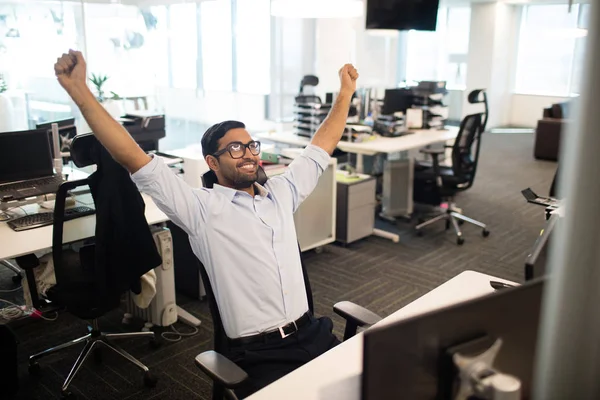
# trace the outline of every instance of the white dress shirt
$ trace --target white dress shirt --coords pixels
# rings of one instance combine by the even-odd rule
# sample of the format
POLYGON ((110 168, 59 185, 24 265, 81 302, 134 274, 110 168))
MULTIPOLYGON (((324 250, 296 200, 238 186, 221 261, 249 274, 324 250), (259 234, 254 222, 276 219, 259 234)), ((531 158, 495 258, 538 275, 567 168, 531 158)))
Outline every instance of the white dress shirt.
POLYGON ((175 223, 188 233, 193 252, 204 265, 213 289, 225 331, 228 337, 233 338, 252 335, 271 330, 297 319, 309 310, 302 270, 293 215, 302 202, 314 189, 322 172, 327 168, 330 156, 319 147, 310 145, 286 169, 285 173, 268 179, 264 187, 256 183, 257 193, 254 197, 245 192, 217 185, 212 189, 203 188, 193 189, 177 176, 159 158, 155 158, 132 175, 132 179, 141 191, 151 196, 159 208, 175 223))

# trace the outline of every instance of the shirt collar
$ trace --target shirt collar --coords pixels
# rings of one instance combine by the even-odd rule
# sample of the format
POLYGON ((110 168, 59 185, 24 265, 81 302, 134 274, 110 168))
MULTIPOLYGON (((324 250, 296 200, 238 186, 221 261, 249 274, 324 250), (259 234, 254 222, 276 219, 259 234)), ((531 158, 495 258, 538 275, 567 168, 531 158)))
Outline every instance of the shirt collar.
MULTIPOLYGON (((233 201, 236 195, 241 192, 235 189, 223 186, 218 184, 214 184, 213 189, 217 192, 225 196, 229 201, 233 201)), ((263 198, 270 196, 270 192, 264 187, 258 183, 254 183, 256 189, 256 193, 263 198)))

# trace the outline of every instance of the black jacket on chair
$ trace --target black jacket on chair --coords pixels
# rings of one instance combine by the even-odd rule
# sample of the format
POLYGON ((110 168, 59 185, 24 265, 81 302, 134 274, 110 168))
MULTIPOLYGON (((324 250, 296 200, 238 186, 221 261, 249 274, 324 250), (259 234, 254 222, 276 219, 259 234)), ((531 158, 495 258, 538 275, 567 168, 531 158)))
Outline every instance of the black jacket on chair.
POLYGON ((127 171, 115 161, 105 148, 99 145, 92 151, 98 168, 88 179, 96 210, 95 263, 101 266, 100 270, 106 271, 107 281, 106 292, 114 294, 123 292, 129 289, 138 294, 141 290, 140 277, 161 264, 162 262, 144 214, 145 204, 142 197, 127 171))

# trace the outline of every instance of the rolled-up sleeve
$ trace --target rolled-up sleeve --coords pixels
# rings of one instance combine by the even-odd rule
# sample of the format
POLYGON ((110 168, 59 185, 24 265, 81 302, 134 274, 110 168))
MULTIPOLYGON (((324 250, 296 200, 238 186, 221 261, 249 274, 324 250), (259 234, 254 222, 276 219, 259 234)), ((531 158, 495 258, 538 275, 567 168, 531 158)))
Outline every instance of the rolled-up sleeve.
MULTIPOLYGON (((295 212, 303 201, 310 195, 315 188, 322 173, 329 166, 330 156, 326 151, 314 145, 308 145, 304 150, 300 156, 294 159, 283 174, 272 178, 275 183, 284 183, 289 189, 291 193, 293 212, 295 212)), ((274 185, 275 187, 280 185, 274 185)))
POLYGON ((202 189, 193 189, 173 172, 159 157, 154 157, 151 161, 140 169, 131 175, 133 181, 141 192, 145 193, 153 199, 159 209, 165 213, 173 222, 179 226, 190 235, 196 235, 203 223, 205 212, 204 206, 208 193, 202 189))

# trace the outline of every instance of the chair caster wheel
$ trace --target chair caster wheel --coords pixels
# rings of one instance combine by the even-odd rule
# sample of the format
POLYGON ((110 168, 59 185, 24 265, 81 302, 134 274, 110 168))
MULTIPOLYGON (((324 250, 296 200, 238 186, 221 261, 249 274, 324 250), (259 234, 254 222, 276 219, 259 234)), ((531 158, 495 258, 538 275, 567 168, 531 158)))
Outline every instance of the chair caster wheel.
POLYGON ((459 237, 457 239, 457 245, 463 245, 465 240, 463 239, 465 238, 459 237))
POLYGON ((157 385, 158 379, 157 377, 153 375, 150 371, 148 371, 144 373, 144 384, 146 387, 153 388, 157 385))
POLYGON ((450 228, 450 221, 448 220, 446 220, 445 225, 445 230, 449 230, 450 228))
POLYGON ((419 237, 422 237, 423 236, 423 232, 421 230, 417 230, 419 231, 416 231, 416 235, 419 237))
POLYGON ((13 283, 15 284, 19 284, 22 280, 22 277, 19 273, 18 275, 14 275, 12 278, 13 283))
POLYGON ((482 234, 483 237, 488 237, 490 235, 490 231, 486 229, 483 229, 482 234))
POLYGON ((62 392, 61 393, 61 399, 65 399, 72 400, 76 398, 76 397, 72 392, 68 391, 64 391, 62 392))
POLYGON ((41 372, 41 369, 39 363, 36 361, 32 362, 31 362, 28 367, 28 371, 30 375, 39 376, 41 372))
POLYGON ((458 225, 461 226, 466 222, 462 220, 458 220, 458 225))

